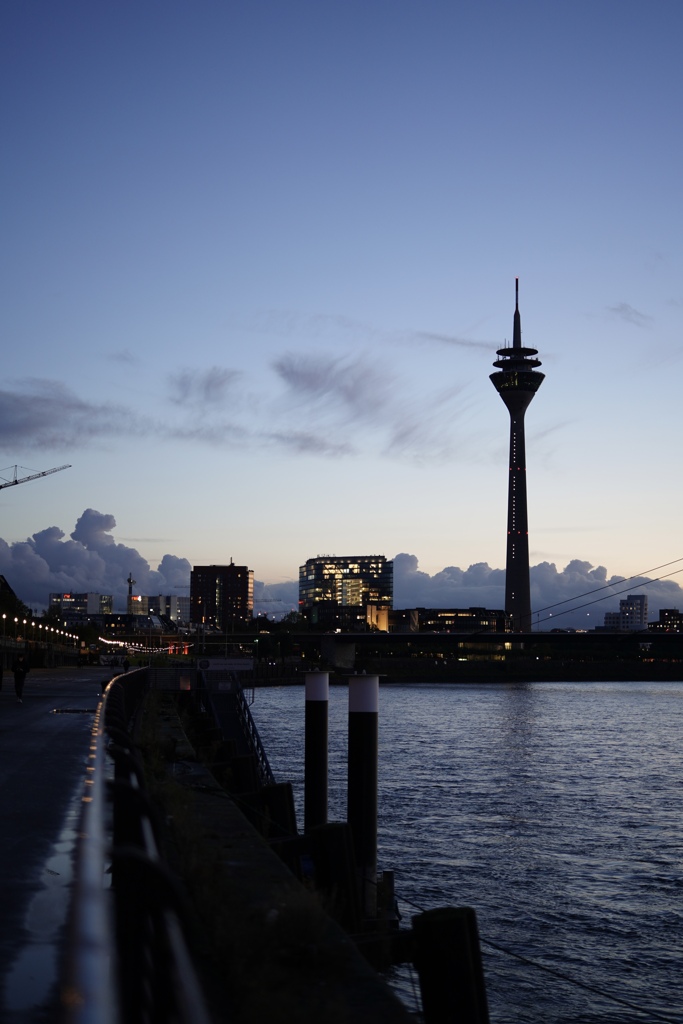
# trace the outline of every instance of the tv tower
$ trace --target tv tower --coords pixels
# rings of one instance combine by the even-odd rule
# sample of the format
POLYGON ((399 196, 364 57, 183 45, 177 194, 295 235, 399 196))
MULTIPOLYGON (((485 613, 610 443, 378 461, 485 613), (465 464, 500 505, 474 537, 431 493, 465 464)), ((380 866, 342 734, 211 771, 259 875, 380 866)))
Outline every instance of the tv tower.
POLYGON ((505 603, 505 612, 512 617, 513 629, 517 632, 529 632, 532 624, 530 589, 524 417, 527 408, 544 379, 544 374, 535 369, 542 364, 536 357, 537 349, 523 347, 521 339, 521 321, 518 302, 519 280, 515 278, 515 309, 513 323, 513 344, 497 350, 498 359, 492 364, 499 369, 489 377, 510 412, 510 440, 505 603))

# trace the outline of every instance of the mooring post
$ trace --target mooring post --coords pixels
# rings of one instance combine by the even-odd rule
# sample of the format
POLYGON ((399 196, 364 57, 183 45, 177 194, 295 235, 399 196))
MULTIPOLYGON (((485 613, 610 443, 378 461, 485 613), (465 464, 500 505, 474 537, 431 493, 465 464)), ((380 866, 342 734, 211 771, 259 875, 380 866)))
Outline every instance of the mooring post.
POLYGON ((307 672, 305 679, 305 734, 304 797, 304 830, 307 834, 311 829, 327 824, 328 802, 328 716, 329 694, 329 672, 307 672))
POLYGON ((475 910, 468 907, 434 909, 412 918, 414 942, 414 963, 419 976, 425 1024, 449 1024, 456 1020, 462 1024, 489 1024, 488 1008, 475 910))
POLYGON ((374 675, 350 676, 349 683, 348 775, 347 804, 347 818, 351 831, 358 874, 362 910, 366 919, 374 920, 377 916, 377 826, 379 677, 374 675))

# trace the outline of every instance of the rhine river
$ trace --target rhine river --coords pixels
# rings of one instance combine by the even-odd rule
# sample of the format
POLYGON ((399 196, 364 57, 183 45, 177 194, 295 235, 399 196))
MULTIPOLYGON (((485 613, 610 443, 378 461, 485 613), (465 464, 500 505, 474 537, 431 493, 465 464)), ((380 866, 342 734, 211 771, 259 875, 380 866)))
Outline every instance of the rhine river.
MULTIPOLYGON (((381 685, 379 724, 379 869, 394 869, 403 927, 421 909, 469 904, 477 911, 492 1024, 617 1024, 664 1020, 683 1024, 683 771, 683 683, 536 683, 511 685, 381 685)), ((252 711, 277 780, 293 782, 299 827, 303 827, 304 690, 298 687, 256 689, 252 711)), ((346 687, 330 687, 330 820, 344 820, 346 812, 346 750, 348 707, 346 687)), ((393 983, 410 1006, 411 973, 402 967, 393 983)))

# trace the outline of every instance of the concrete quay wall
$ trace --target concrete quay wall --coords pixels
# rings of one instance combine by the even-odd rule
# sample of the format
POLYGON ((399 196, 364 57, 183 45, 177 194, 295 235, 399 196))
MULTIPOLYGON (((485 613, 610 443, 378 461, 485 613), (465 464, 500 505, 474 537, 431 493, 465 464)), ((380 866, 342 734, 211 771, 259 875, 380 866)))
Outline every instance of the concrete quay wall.
POLYGON ((153 797, 163 811, 168 825, 165 845, 169 862, 185 884, 194 912, 197 944, 211 1008, 217 1020, 228 1019, 236 1024, 308 1022, 398 1024, 413 1020, 405 1007, 373 969, 341 927, 327 915, 318 897, 299 882, 237 807, 237 801, 222 788, 189 742, 172 696, 152 691, 145 704, 141 730, 153 797))

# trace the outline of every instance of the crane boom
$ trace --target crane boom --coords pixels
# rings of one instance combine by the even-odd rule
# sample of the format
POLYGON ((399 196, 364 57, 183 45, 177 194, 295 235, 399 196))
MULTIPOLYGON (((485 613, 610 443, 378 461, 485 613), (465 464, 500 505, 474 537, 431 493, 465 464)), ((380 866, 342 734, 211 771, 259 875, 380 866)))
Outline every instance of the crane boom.
POLYGON ((17 474, 18 466, 14 465, 14 476, 12 480, 6 481, 0 484, 0 489, 16 485, 55 473, 71 467, 69 463, 43 471, 37 472, 21 478, 17 478, 17 474))

